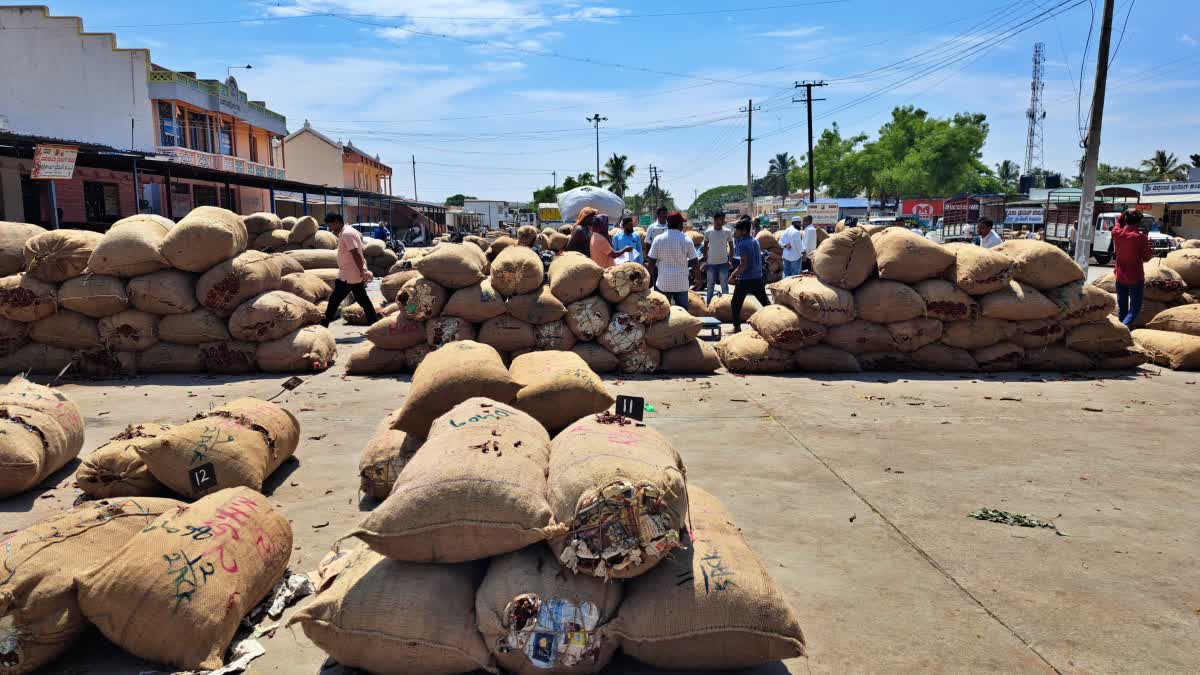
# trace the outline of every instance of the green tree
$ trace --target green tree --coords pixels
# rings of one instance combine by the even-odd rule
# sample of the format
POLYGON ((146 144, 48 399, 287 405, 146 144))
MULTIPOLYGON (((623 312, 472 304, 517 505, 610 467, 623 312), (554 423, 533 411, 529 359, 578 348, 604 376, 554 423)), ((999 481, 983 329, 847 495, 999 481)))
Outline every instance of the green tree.
POLYGON ((625 198, 626 208, 630 210, 635 219, 639 218, 646 210, 646 199, 640 194, 635 193, 626 197, 625 198))
POLYGON ((459 193, 449 197, 445 200, 445 204, 449 206, 455 206, 462 207, 466 199, 476 199, 476 196, 470 196, 459 193))
POLYGON ((770 195, 785 197, 790 193, 789 184, 789 172, 798 167, 796 159, 786 152, 775 154, 769 163, 769 168, 765 180, 765 187, 770 195))
POLYGON ((995 176, 1000 183, 1004 190, 1005 194, 1011 194, 1016 193, 1019 187, 1020 171, 1019 167, 1015 162, 1006 159, 996 165, 996 171, 995 176))
POLYGON ((1124 167, 1101 163, 1098 165, 1097 178, 1097 185, 1104 185, 1133 183, 1139 183, 1144 182, 1147 178, 1146 174, 1140 169, 1133 167, 1124 167))
POLYGON ((598 186, 598 183, 594 175, 589 172, 585 172, 578 175, 579 176, 575 179, 577 182, 577 186, 583 186, 587 185, 592 186, 598 186))
POLYGON ((533 192, 533 204, 555 202, 558 191, 554 186, 546 186, 533 192))
MULTIPOLYGON (((857 157, 862 145, 868 138, 864 133, 848 138, 842 138, 836 121, 831 128, 823 131, 813 149, 815 169, 815 185, 833 197, 851 197, 861 195, 865 183, 857 157)), ((808 183, 808 173, 807 156, 803 162, 789 172, 789 183, 798 188, 806 187, 808 183)))
POLYGON ((606 162, 600 177, 602 186, 616 194, 623 197, 628 188, 628 181, 636 172, 636 166, 628 163, 628 156, 614 154, 606 162))
POLYGON ((745 185, 726 185, 712 188, 700 193, 688 208, 689 216, 693 218, 702 218, 714 212, 722 211, 727 203, 745 201, 745 185))
POLYGON ((1186 174, 1186 167, 1178 159, 1174 153, 1169 153, 1164 150, 1157 150, 1152 157, 1142 162, 1141 166, 1145 170, 1147 179, 1153 181, 1168 181, 1182 179, 1186 174))
POLYGON ((646 187, 642 195, 644 200, 646 211, 655 211, 660 204, 670 210, 676 210, 675 202, 669 191, 661 188, 656 189, 653 183, 646 187))
POLYGON ((1200 154, 1192 154, 1189 158, 1193 167, 1200 168, 1200 154))
POLYGON ((974 113, 957 114, 951 119, 931 118, 926 111, 910 106, 893 109, 892 120, 882 126, 877 141, 867 144, 857 156, 857 174, 864 183, 867 196, 895 200, 904 196, 941 196, 990 190, 1000 186, 992 173, 980 160, 982 147, 986 141, 989 130, 985 115, 974 113))

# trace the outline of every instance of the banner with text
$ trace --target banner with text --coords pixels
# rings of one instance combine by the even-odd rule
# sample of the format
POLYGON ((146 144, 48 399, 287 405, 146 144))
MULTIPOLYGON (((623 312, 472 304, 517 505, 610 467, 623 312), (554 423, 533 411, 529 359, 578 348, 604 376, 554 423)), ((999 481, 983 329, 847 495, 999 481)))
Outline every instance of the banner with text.
POLYGON ((31 179, 60 180, 67 180, 72 179, 79 148, 73 146, 45 145, 40 144, 36 146, 31 174, 31 179))
POLYGON ((1040 207, 1010 207, 1006 209, 1005 225, 1018 225, 1022 224, 1031 225, 1039 225, 1044 223, 1044 209, 1040 207))
POLYGON ((922 224, 930 224, 934 218, 941 218, 944 214, 944 200, 938 199, 907 199, 902 201, 901 210, 901 215, 915 215, 922 224))

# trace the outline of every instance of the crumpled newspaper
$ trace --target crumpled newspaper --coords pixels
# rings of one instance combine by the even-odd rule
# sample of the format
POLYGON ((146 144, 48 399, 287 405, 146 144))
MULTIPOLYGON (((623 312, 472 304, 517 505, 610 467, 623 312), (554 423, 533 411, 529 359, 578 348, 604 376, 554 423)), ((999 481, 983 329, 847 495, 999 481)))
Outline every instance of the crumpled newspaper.
POLYGON ((316 592, 316 588, 310 578, 304 574, 297 574, 289 568, 285 572, 283 578, 275 584, 267 598, 250 612, 242 621, 242 625, 251 629, 262 617, 265 611, 266 616, 271 619, 279 619, 284 609, 300 599, 316 592))
MULTIPOLYGON (((178 671, 170 675, 229 675, 245 671, 253 660, 265 654, 267 650, 255 639, 244 639, 234 643, 230 651, 230 659, 226 665, 218 669, 209 671, 178 671)), ((141 671, 138 675, 168 675, 167 671, 141 671)))

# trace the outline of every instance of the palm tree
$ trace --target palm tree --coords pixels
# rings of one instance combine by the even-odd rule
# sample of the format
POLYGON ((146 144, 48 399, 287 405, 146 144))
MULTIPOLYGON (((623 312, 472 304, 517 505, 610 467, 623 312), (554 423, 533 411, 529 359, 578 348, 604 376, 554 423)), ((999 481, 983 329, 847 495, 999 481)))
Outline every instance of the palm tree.
POLYGON ((1164 150, 1156 150, 1151 158, 1143 161, 1141 165, 1147 174, 1147 180, 1154 181, 1168 181, 1182 178, 1186 168, 1178 159, 1174 153, 1169 153, 1164 150))
POLYGON ((996 176, 1007 192, 1015 191, 1018 186, 1020 172, 1019 167, 1015 162, 1006 159, 996 165, 996 176))
POLYGON ((1192 154, 1189 158, 1191 162, 1193 167, 1200 168, 1200 154, 1192 154))
POLYGON ((790 191, 788 181, 788 173, 798 166, 796 159, 788 153, 778 153, 770 162, 769 167, 765 180, 766 187, 770 194, 778 196, 786 196, 790 191))
POLYGON ((628 181, 636 172, 636 166, 628 163, 628 156, 614 154, 606 162, 600 176, 602 185, 619 196, 623 197, 628 188, 628 181))

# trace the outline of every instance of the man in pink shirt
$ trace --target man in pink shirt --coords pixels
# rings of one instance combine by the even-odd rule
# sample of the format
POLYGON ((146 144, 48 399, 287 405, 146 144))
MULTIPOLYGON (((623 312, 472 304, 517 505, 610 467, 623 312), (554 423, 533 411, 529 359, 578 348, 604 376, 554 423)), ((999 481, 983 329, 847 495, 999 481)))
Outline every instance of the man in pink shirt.
POLYGON ((615 263, 615 259, 632 251, 632 247, 626 247, 619 251, 614 251, 608 238, 609 224, 609 217, 603 213, 594 217, 592 223, 592 233, 590 241, 590 257, 602 268, 612 267, 615 263))
POLYGON ((363 252, 364 246, 361 234, 353 228, 345 225, 342 216, 336 213, 328 213, 325 218, 325 223, 338 238, 337 256, 338 274, 332 294, 329 299, 325 317, 321 324, 326 327, 336 318, 342 302, 351 292, 364 311, 369 324, 374 324, 379 318, 366 290, 366 284, 373 279, 372 273, 368 270, 363 252))

